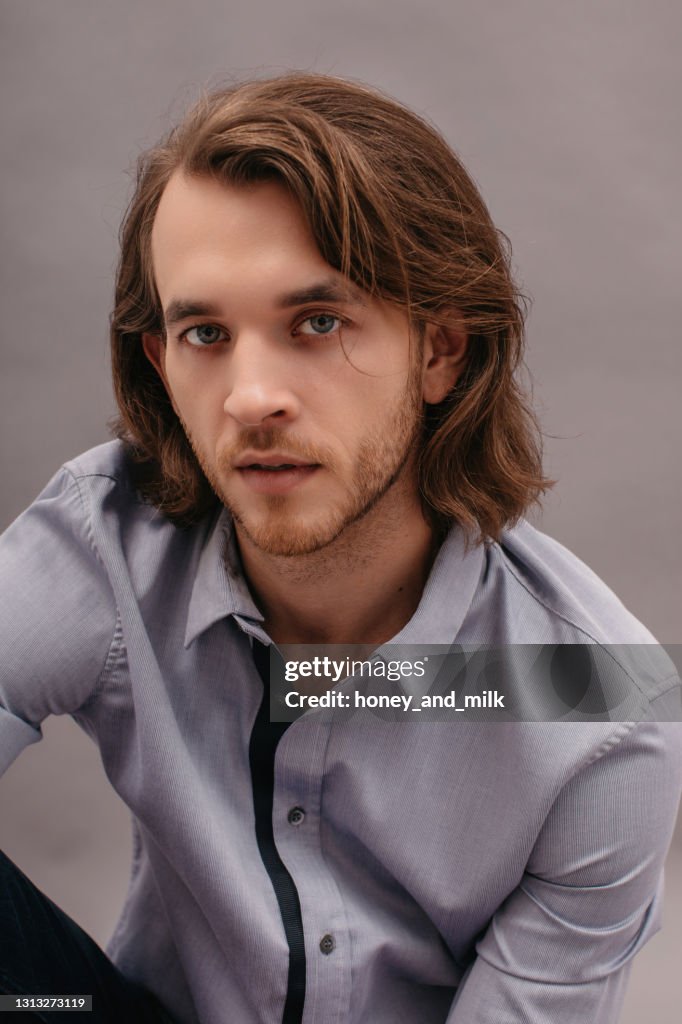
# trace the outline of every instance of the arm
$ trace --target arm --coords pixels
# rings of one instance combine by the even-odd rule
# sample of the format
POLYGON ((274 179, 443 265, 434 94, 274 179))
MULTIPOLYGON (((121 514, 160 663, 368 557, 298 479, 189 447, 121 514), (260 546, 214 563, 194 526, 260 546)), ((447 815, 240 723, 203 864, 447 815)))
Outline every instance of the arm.
POLYGON ((21 515, 0 538, 0 772, 4 771, 24 747, 41 738, 40 723, 49 714, 72 713, 82 706, 93 693, 107 658, 116 623, 116 608, 106 574, 89 536, 88 510, 76 480, 65 470, 60 471, 26 512, 21 515))
POLYGON ((446 1024, 617 1024, 632 958, 660 926, 662 868, 673 830, 682 782, 682 726, 678 723, 621 723, 612 742, 565 785, 546 820, 519 886, 498 910, 477 946, 477 955, 458 991, 446 1024))

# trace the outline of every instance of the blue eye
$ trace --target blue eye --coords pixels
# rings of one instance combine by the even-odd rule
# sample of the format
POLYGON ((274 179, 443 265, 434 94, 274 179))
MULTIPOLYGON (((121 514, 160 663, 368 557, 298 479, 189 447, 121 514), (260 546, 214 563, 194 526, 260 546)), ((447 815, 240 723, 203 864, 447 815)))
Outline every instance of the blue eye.
POLYGON ((189 344, 195 347, 208 347, 220 341, 225 340, 226 334, 221 328, 213 324, 204 324, 188 329, 183 335, 183 339, 189 344))
POLYGON ((323 335, 332 333, 336 331, 340 325, 340 318, 331 314, 322 313, 311 316, 302 321, 299 329, 301 333, 309 335, 323 335), (313 330, 304 330, 305 325, 309 325, 313 330))

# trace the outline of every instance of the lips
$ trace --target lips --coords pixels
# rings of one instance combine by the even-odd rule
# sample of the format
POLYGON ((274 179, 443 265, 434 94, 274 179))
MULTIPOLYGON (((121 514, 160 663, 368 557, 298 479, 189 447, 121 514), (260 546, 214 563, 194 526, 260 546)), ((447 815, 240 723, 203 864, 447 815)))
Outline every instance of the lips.
POLYGON ((247 452, 236 461, 234 467, 242 481, 251 492, 268 496, 284 495, 296 490, 322 471, 321 464, 306 462, 288 453, 273 453, 266 455, 254 452, 247 452))
POLYGON ((266 454, 258 452, 246 452, 234 464, 236 469, 280 470, 289 469, 308 468, 319 464, 310 462, 290 454, 277 452, 266 454))
POLYGON ((266 464, 253 463, 243 467, 238 467, 240 468, 261 470, 271 472, 280 472, 284 470, 289 470, 298 468, 302 468, 303 464, 298 464, 288 463, 274 465, 266 464))

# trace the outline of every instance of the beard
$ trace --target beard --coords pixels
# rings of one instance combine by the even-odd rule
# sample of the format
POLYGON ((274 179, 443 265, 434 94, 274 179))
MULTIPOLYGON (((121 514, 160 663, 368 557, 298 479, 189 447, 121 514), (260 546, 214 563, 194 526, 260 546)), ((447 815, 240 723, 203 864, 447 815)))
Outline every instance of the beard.
MULTIPOLYGON (((318 464, 340 481, 334 449, 308 444, 282 428, 270 427, 242 431, 235 442, 221 449, 213 466, 195 443, 186 425, 183 426, 199 464, 216 494, 245 536, 257 549, 271 556, 296 557, 316 553, 334 543, 350 527, 366 517, 411 469, 423 422, 420 379, 412 372, 403 394, 397 401, 395 411, 360 441, 344 495, 323 509, 313 497, 306 502, 304 496, 295 501, 288 495, 260 495, 250 503, 231 494, 224 482, 234 471, 233 464, 245 450, 264 451, 281 449, 309 464, 318 464)), ((408 482, 416 494, 416 476, 408 482)))

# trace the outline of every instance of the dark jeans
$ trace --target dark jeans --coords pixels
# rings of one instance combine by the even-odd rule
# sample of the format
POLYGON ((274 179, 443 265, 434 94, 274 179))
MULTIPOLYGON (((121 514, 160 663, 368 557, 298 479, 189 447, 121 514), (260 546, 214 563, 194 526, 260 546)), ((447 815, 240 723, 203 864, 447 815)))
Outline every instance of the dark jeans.
POLYGON ((173 1024, 172 1019, 153 995, 125 977, 86 933, 32 884, 28 878, 0 851, 0 993, 17 995, 92 995, 93 1011, 12 1011, 0 1013, 0 1023, 42 1021, 49 1024, 72 1020, 75 1024, 173 1024))

